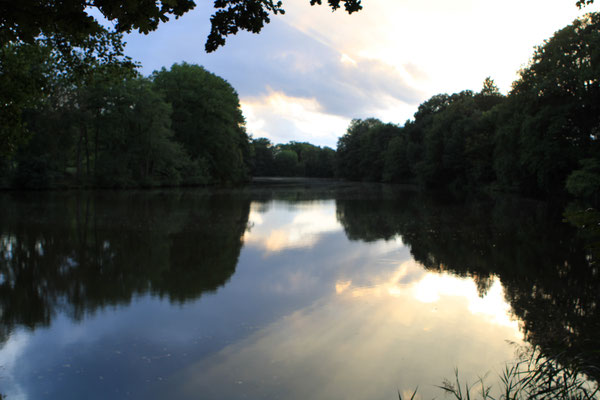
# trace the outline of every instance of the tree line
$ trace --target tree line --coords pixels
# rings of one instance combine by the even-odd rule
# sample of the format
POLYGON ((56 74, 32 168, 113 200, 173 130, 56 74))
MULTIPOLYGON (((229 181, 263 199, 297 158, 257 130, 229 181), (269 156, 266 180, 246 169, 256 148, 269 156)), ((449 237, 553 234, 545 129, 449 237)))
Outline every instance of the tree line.
POLYGON ((252 140, 252 176, 278 176, 293 177, 297 176, 323 178, 333 178, 335 173, 335 150, 328 147, 320 147, 309 143, 292 141, 286 144, 280 144, 274 145, 268 138, 258 138, 252 140))
POLYGON ((75 43, 64 43, 60 36, 39 38, 32 42, 5 42, 0 48, 0 187, 28 188, 65 187, 121 187, 177 185, 233 184, 247 182, 251 176, 279 176, 338 177, 351 180, 418 184, 422 187, 466 192, 485 187, 543 197, 566 193, 595 201, 600 200, 600 63, 597 50, 600 46, 600 13, 589 13, 561 30, 536 49, 529 65, 521 71, 508 96, 501 94, 491 78, 486 79, 480 92, 467 90, 453 94, 438 94, 423 103, 405 125, 386 124, 376 119, 353 120, 345 134, 338 140, 337 151, 299 142, 275 145, 265 138, 252 139, 246 131, 237 93, 226 81, 197 65, 177 64, 144 77, 137 70, 137 64, 124 55, 121 35, 104 30, 75 43))
POLYGON ((44 39, 33 43, 8 43, 0 48, 0 89, 2 148, 0 155, 1 186, 28 188, 65 187, 122 187, 168 185, 189 185, 244 182, 249 179, 250 142, 246 131, 237 93, 226 81, 199 66, 184 63, 161 69, 146 78, 137 72, 136 64, 123 55, 120 38, 106 32, 96 39, 97 51, 90 51, 91 46, 75 48, 67 55, 54 43, 44 39), (104 43, 115 38, 113 45, 104 43))
POLYGON ((338 176, 350 180, 413 183, 426 188, 449 189, 464 191, 485 187, 543 197, 569 192, 578 197, 600 201, 600 56, 600 13, 589 13, 556 33, 536 49, 529 65, 521 70, 508 95, 502 95, 492 80, 487 77, 479 93, 468 90, 453 94, 438 94, 421 104, 413 118, 402 126, 383 123, 377 119, 353 120, 346 133, 338 140, 336 163, 338 176))

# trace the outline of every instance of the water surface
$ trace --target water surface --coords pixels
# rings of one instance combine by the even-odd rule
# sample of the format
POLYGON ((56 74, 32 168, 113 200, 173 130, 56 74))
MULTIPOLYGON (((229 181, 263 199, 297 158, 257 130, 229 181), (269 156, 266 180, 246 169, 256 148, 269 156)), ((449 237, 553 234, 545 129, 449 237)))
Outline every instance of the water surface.
POLYGON ((591 254, 575 227, 562 222, 563 215, 544 204, 512 200, 451 203, 386 186, 296 184, 258 185, 242 189, 3 194, 0 198, 0 300, 1 309, 0 392, 12 399, 104 399, 108 398, 241 399, 346 399, 397 399, 397 390, 411 392, 418 385, 423 398, 440 397, 435 387, 457 367, 466 380, 500 368, 514 357, 517 344, 532 343, 552 350, 569 337, 567 348, 579 354, 596 345, 598 275, 590 265, 591 254))

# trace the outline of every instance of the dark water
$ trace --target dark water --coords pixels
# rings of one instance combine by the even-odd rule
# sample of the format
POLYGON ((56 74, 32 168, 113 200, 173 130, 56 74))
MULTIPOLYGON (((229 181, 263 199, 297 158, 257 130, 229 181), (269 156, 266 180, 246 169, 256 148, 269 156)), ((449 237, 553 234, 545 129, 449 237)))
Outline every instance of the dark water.
POLYGON ((466 379, 499 370, 513 358, 517 344, 532 344, 566 364, 582 359, 588 377, 599 379, 600 335, 597 219, 593 214, 512 198, 456 202, 384 186, 297 184, 260 185, 241 189, 120 192, 2 194, 0 200, 0 392, 12 399, 107 399, 111 398, 172 399, 397 399, 397 390, 410 392, 417 386, 424 399, 442 395, 435 387, 457 367, 466 379))

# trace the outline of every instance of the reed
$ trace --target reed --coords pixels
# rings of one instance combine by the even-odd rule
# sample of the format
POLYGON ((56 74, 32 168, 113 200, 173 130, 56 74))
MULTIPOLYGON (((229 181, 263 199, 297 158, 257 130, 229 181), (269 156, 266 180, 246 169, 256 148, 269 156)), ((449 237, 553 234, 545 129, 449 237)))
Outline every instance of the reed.
MULTIPOLYGON (((583 357, 570 360, 570 365, 564 365, 557 361, 562 359, 561 354, 556 354, 551 357, 544 355, 534 347, 527 349, 520 349, 516 362, 506 364, 498 375, 496 385, 487 385, 486 380, 490 373, 478 378, 472 385, 467 381, 462 381, 458 369, 454 369, 454 380, 444 379, 441 385, 435 385, 454 400, 539 400, 546 399, 569 400, 600 400, 599 383, 591 380, 581 371, 588 371, 597 367, 582 364, 583 357)), ((411 400, 416 398, 418 387, 411 396, 411 400)), ((400 393, 398 393, 400 400, 402 400, 400 393)))

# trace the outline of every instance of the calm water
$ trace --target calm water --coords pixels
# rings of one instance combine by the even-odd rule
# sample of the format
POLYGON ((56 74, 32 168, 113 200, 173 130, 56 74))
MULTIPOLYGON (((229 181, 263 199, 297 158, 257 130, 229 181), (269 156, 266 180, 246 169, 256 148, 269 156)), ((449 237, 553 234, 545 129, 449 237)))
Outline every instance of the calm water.
POLYGON ((591 365, 598 365, 600 320, 597 309, 599 284, 594 232, 575 229, 576 217, 565 223, 565 213, 543 204, 512 199, 452 203, 384 186, 293 184, 261 185, 237 190, 178 190, 126 192, 1 194, 0 199, 0 392, 12 399, 243 399, 397 399, 397 390, 411 392, 417 386, 424 399, 442 395, 434 386, 458 367, 466 380, 500 368, 514 357, 517 344, 532 343, 548 352, 559 351, 567 357, 585 354, 591 365))

